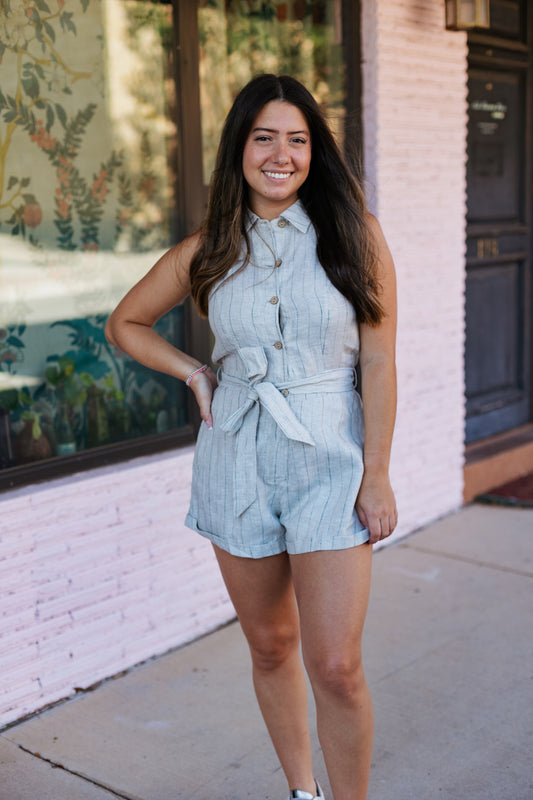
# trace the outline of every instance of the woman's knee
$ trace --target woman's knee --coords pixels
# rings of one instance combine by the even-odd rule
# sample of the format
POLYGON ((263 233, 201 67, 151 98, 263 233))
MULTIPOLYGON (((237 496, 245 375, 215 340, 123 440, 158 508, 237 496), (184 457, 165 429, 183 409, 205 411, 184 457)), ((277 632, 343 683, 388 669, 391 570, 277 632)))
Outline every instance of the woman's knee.
POLYGON ((325 654, 322 658, 313 658, 310 663, 306 659, 306 666, 314 691, 348 702, 352 701, 356 702, 361 692, 366 690, 366 681, 361 658, 352 654, 338 653, 325 654))
POLYGON ((291 625, 277 625, 255 630, 252 636, 248 638, 248 642, 254 667, 261 671, 268 672, 276 669, 280 666, 299 649, 299 629, 291 625))

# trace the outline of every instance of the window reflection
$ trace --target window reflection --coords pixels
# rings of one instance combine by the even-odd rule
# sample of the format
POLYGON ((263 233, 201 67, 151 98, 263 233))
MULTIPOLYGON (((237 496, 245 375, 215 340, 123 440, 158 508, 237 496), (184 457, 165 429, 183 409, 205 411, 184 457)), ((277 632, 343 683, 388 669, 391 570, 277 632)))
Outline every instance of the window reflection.
MULTIPOLYGON (((143 0, 3 0, 0 24, 0 54, 2 61, 0 112, 0 469, 179 427, 187 423, 185 393, 178 383, 141 367, 108 345, 102 333, 108 313, 118 300, 173 241, 175 226, 175 147, 172 6, 143 0)), ((159 323, 161 332, 180 347, 184 335, 183 309, 177 309, 159 323)))

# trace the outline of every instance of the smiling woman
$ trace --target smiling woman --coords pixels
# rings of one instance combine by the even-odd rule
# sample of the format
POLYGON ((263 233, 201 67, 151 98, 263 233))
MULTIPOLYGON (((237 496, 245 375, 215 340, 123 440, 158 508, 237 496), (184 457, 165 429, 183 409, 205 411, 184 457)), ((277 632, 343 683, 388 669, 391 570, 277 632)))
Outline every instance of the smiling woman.
POLYGON ((296 201, 299 189, 307 178, 311 161, 311 140, 306 120, 301 111, 295 106, 282 101, 269 102, 259 113, 245 144, 243 155, 243 173, 247 184, 249 205, 252 211, 262 218, 273 219, 280 215, 282 211, 296 201))

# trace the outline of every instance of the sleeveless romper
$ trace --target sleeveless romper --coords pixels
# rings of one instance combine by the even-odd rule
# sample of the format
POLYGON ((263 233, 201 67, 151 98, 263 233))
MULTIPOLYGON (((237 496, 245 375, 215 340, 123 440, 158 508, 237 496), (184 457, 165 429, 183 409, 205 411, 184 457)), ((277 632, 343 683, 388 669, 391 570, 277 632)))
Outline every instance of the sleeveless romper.
POLYGON ((370 535, 353 510, 362 478, 363 414, 359 395, 355 390, 355 368, 359 353, 358 329, 353 306, 329 281, 316 255, 316 234, 299 200, 271 222, 250 214, 247 221, 251 258, 246 267, 239 272, 240 261, 212 291, 209 302, 209 319, 215 342, 212 359, 221 364, 212 403, 213 429, 201 424, 194 456, 191 502, 185 524, 236 556, 259 558, 283 552, 295 553, 349 548, 367 541, 370 535))

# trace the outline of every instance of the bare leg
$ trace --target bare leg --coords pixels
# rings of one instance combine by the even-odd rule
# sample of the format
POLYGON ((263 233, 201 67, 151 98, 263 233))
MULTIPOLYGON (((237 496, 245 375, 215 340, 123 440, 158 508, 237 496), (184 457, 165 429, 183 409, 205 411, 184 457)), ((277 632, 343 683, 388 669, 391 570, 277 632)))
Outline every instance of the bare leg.
POLYGON ((238 558, 215 546, 215 551, 224 580, 250 648, 252 658, 254 687, 263 716, 275 749, 291 789, 296 788, 315 793, 308 726, 307 691, 305 676, 299 653, 299 621, 291 575, 290 562, 286 553, 262 559, 238 558))
POLYGON ((291 564, 300 614, 303 655, 316 700, 318 731, 333 794, 335 800, 366 800, 373 742, 373 712, 371 699, 364 675, 361 657, 361 638, 368 602, 371 568, 371 547, 367 544, 346 550, 317 552, 291 556, 291 564))

